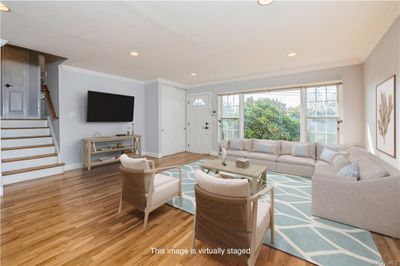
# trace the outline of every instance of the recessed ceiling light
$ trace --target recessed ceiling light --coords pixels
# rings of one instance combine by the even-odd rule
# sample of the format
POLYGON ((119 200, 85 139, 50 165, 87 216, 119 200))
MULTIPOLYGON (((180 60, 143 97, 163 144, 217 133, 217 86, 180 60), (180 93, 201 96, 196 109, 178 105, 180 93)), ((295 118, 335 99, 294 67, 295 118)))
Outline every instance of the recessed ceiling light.
POLYGON ((139 54, 137 51, 131 51, 129 54, 132 56, 136 57, 140 55, 139 54))
POLYGON ((295 52, 291 52, 286 56, 291 57, 293 57, 297 55, 295 52))
POLYGON ((191 73, 190 75, 194 77, 195 76, 197 76, 197 73, 191 73))
POLYGON ((271 4, 274 0, 258 0, 258 4, 264 6, 271 4))
POLYGON ((10 12, 12 10, 4 4, 2 3, 0 3, 0 11, 6 12, 10 12))

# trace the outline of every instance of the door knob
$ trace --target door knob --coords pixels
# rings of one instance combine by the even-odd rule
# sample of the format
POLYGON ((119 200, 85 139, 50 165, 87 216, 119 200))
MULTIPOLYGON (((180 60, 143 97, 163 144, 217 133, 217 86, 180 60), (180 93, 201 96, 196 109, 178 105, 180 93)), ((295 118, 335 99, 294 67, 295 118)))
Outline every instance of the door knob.
POLYGON ((13 87, 13 85, 8 83, 4 85, 6 86, 4 87, 10 88, 8 87, 13 87))
POLYGON ((208 126, 204 126, 206 127, 203 127, 203 129, 208 129, 208 126))

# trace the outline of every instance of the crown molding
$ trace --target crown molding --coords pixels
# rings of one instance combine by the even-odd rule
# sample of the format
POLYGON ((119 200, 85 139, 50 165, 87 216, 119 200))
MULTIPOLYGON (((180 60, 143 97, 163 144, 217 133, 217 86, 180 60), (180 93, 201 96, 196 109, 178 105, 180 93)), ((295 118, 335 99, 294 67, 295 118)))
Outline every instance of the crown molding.
POLYGON ((173 86, 182 89, 187 89, 188 87, 188 85, 181 83, 164 79, 152 79, 154 80, 150 80, 144 81, 145 86, 146 85, 150 84, 155 83, 163 84, 173 86))
POLYGON ((143 81, 139 80, 120 76, 112 74, 86 69, 63 64, 59 65, 63 70, 89 75, 112 79, 134 83, 139 85, 143 85, 146 83, 143 81))
POLYGON ((346 60, 329 63, 325 64, 315 65, 304 67, 273 71, 267 72, 263 74, 255 75, 251 75, 242 77, 234 78, 223 79, 214 81, 187 85, 187 89, 194 89, 200 87, 230 83, 247 81, 272 77, 288 75, 314 71, 324 70, 328 69, 348 66, 362 64, 363 60, 359 58, 354 59, 346 60))

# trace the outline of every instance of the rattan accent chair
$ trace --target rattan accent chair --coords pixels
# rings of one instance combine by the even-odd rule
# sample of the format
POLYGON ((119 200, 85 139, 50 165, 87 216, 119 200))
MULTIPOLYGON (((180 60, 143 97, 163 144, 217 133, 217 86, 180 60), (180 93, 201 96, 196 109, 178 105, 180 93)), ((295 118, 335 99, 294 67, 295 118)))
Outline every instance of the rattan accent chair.
POLYGON ((154 166, 154 161, 148 160, 150 169, 138 169, 126 168, 121 165, 120 168, 120 172, 122 179, 122 189, 118 211, 119 214, 121 211, 123 202, 127 202, 133 205, 138 209, 144 212, 144 228, 147 228, 149 213, 167 202, 177 196, 180 196, 180 203, 182 206, 182 174, 181 169, 177 166, 159 168, 155 169, 154 166), (169 176, 158 173, 172 169, 177 169, 179 173, 179 179, 169 176))
POLYGON ((247 265, 254 265, 261 249, 263 243, 265 232, 270 228, 271 241, 274 241, 274 203, 273 188, 269 185, 254 195, 247 197, 230 197, 218 195, 202 189, 198 183, 195 187, 196 209, 193 232, 192 247, 194 250, 196 239, 217 248, 230 249, 230 248, 239 249, 250 249, 250 253, 247 258, 247 265), (258 200, 268 192, 270 196, 270 203, 258 200))

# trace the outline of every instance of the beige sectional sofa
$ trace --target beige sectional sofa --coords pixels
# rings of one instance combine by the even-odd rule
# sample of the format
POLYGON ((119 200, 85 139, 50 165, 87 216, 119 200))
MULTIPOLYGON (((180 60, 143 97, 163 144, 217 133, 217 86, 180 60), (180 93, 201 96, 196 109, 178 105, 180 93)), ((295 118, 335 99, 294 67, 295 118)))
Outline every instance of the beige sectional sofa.
POLYGON ((231 141, 220 142, 220 148, 227 149, 227 160, 234 160, 239 157, 248 158, 250 163, 266 165, 269 171, 274 171, 287 174, 312 177, 312 209, 313 215, 399 238, 400 234, 400 170, 391 166, 372 154, 361 148, 342 145, 333 145, 308 143, 308 156, 294 156, 292 147, 300 143, 285 141, 272 141, 264 140, 265 143, 274 143, 277 149, 260 151, 254 147, 260 144, 261 140, 244 139, 246 140, 235 140, 235 145, 231 145, 231 141), (321 160, 321 154, 325 148, 343 154, 349 162, 357 165, 360 177, 338 176, 338 169, 335 162, 328 162, 321 160))

